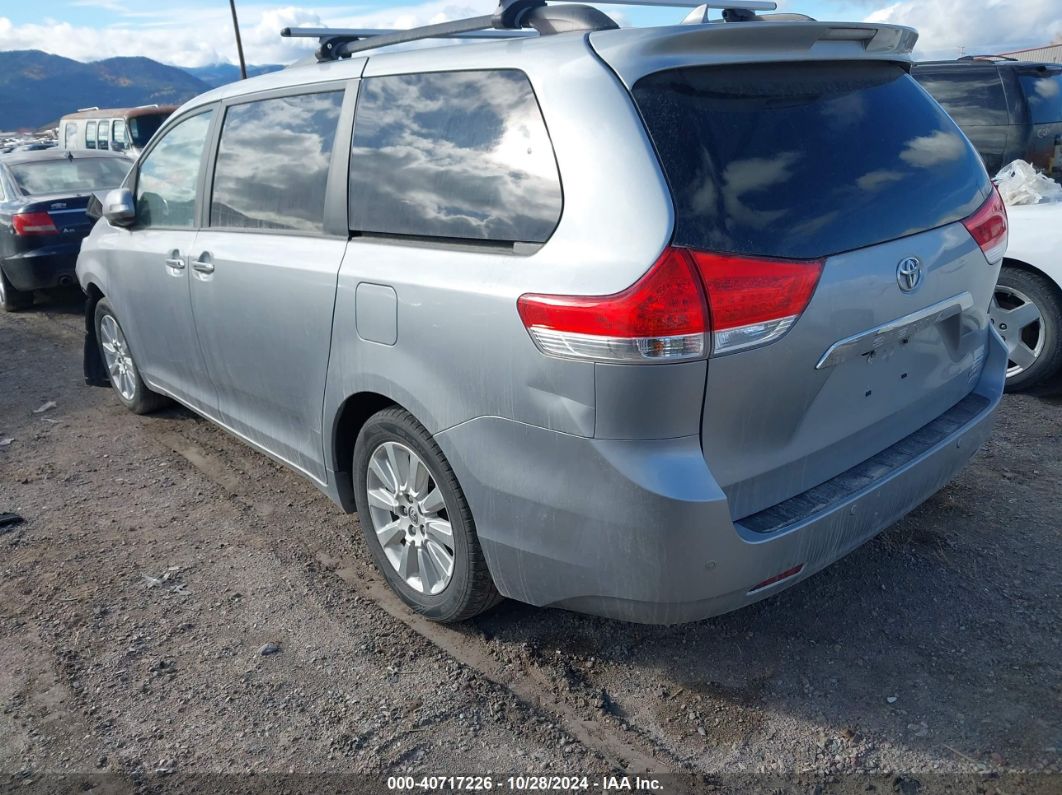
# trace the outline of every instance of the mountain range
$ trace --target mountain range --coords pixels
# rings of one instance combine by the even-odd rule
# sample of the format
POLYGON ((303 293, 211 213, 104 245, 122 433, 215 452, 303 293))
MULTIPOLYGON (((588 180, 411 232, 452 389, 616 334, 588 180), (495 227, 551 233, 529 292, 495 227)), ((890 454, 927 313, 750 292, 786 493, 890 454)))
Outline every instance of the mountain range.
MULTIPOLYGON (((189 69, 166 65, 145 57, 120 57, 85 63, 36 50, 0 52, 0 130, 34 129, 54 123, 63 115, 85 107, 126 107, 149 104, 178 104, 211 88, 239 78, 239 67, 226 64, 189 69)), ((248 66, 249 76, 283 68, 278 65, 248 66)))

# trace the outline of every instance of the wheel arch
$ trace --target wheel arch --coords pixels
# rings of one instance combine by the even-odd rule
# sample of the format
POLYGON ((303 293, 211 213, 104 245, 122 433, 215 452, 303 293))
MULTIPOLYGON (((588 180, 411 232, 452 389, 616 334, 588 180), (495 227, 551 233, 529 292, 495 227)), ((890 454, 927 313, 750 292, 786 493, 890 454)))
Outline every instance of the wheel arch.
POLYGON ((1016 258, 1008 257, 1004 257, 1002 264, 1003 267, 1010 267, 1025 271, 1032 274, 1038 275, 1048 281, 1056 299, 1062 306, 1062 286, 1052 276, 1041 269, 1025 261, 1016 258))
POLYGON ((348 396, 340 405, 333 419, 331 431, 331 453, 329 459, 329 467, 335 474, 335 482, 339 505, 348 513, 356 512, 352 470, 354 446, 359 432, 369 418, 381 410, 391 407, 407 409, 395 400, 385 395, 370 391, 361 391, 348 396))

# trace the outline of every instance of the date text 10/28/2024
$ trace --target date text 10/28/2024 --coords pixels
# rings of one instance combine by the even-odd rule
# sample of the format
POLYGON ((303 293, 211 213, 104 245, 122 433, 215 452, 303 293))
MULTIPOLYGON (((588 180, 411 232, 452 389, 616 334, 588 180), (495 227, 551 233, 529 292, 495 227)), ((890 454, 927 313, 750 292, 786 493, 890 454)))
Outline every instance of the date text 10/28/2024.
POLYGON ((390 792, 445 791, 456 791, 480 792, 493 790, 523 792, 569 792, 592 791, 612 792, 633 791, 664 793, 664 785, 660 780, 651 776, 604 776, 596 779, 586 776, 532 776, 499 777, 487 776, 392 776, 387 779, 387 788, 390 792))

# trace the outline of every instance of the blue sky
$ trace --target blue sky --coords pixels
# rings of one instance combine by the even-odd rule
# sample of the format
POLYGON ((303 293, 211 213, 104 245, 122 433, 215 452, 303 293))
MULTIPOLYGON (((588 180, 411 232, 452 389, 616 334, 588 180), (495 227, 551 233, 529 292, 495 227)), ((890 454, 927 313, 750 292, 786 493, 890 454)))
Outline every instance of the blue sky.
MULTIPOLYGON (((227 0, 47 0, 46 4, 21 0, 0 0, 0 50, 42 49, 84 61, 117 55, 145 55, 170 63, 189 67, 236 60, 227 0)), ((1062 0, 781 0, 780 6, 822 19, 878 21, 910 25, 920 30, 920 57, 954 57, 964 52, 997 52, 1062 40, 1062 0)), ((355 3, 331 0, 279 3, 264 0, 237 0, 249 63, 287 62, 301 55, 299 45, 280 40, 277 33, 285 25, 298 24, 403 27, 486 13, 493 9, 493 0, 409 0, 400 3, 371 0, 355 3)), ((686 12, 679 8, 602 7, 628 25, 676 23, 686 12)))

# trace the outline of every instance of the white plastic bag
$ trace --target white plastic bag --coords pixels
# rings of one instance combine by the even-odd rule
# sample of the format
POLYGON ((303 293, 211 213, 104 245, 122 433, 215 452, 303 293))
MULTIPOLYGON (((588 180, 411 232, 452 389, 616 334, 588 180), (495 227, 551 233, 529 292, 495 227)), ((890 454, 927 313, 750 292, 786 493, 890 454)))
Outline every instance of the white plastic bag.
POLYGON ((1007 206, 1036 204, 1050 202, 1062 202, 1062 186, 1050 178, 1037 172, 1031 164, 1022 160, 1016 160, 1001 169, 994 179, 1004 202, 1007 206))

